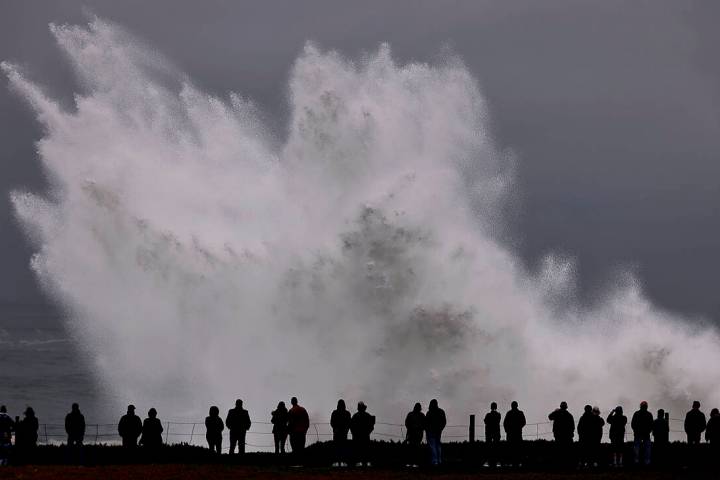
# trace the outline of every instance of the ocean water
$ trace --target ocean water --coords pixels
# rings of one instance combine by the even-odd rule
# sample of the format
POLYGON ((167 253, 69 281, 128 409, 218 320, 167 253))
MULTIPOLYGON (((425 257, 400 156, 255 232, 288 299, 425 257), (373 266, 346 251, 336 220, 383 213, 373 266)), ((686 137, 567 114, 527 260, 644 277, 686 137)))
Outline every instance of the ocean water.
POLYGON ((102 409, 99 403, 101 395, 91 372, 83 361, 81 352, 73 341, 59 313, 49 306, 0 306, 0 404, 6 405, 11 416, 21 416, 26 406, 32 406, 42 423, 61 423, 72 402, 79 403, 89 422, 99 418, 99 413, 102 409))

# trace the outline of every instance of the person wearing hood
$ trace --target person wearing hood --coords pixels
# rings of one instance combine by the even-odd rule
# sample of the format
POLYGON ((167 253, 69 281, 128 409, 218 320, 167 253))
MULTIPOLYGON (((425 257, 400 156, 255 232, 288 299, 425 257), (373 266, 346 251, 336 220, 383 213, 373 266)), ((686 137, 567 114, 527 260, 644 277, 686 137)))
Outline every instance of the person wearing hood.
POLYGON ((441 437, 443 431, 446 426, 447 421, 445 412, 440 408, 436 399, 432 399, 429 404, 428 410, 425 418, 426 422, 426 439, 430 448, 431 456, 431 465, 436 466, 440 465, 442 462, 441 437))
POLYGON ((149 451, 155 451, 161 447, 163 443, 162 434, 164 430, 160 420, 157 416, 157 410, 154 408, 150 408, 148 412, 148 417, 143 422, 141 437, 139 443, 149 451))
POLYGON ((350 430, 351 420, 351 414, 347 409, 344 399, 339 399, 337 403, 337 408, 332 412, 330 422, 333 433, 333 443, 335 451, 335 461, 333 466, 346 466, 348 461, 347 456, 347 450, 348 434, 350 430))
POLYGON ((592 438, 592 430, 594 421, 594 417, 592 413, 592 407, 589 405, 585 405, 583 413, 578 421, 577 428, 578 438, 580 449, 580 465, 586 467, 591 463, 592 453, 592 447, 593 443, 592 438))
POLYGON ((710 413, 710 417, 706 426, 705 435, 706 441, 710 443, 711 463, 713 466, 717 466, 720 461, 720 410, 717 408, 713 408, 710 413))
POLYGON ((425 415, 422 411, 422 406, 418 401, 414 406, 412 411, 408 413, 405 420, 406 436, 406 440, 408 447, 408 462, 406 466, 411 467, 418 467, 421 462, 421 444, 426 426, 425 424, 426 420, 425 415))
POLYGON ((356 413, 351 417, 350 430, 352 434, 354 454, 356 466, 370 466, 369 457, 370 435, 374 429, 375 423, 375 417, 367 412, 367 406, 361 400, 358 404, 356 413))
POLYGON ((285 446, 288 434, 288 411, 284 402, 280 401, 276 409, 271 412, 272 434, 273 432, 275 452, 277 454, 285 454, 285 446))
POLYGON ((210 406, 209 413, 205 420, 206 432, 206 440, 211 451, 217 453, 219 456, 222 452, 222 433, 225 428, 223 421, 219 415, 220 411, 217 406, 210 406))

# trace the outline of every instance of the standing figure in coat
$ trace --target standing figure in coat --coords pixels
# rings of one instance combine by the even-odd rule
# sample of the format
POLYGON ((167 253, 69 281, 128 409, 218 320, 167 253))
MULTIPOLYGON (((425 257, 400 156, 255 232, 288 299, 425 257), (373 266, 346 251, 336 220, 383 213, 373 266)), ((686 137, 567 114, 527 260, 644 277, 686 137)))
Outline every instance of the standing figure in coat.
POLYGON ((627 417, 623 413, 623 409, 621 406, 617 406, 609 415, 607 418, 607 422, 610 426, 609 434, 613 456, 613 466, 618 467, 623 466, 623 458, 625 442, 625 433, 627 421, 627 417))
POLYGON ((436 466, 440 465, 442 462, 441 436, 447 422, 445 411, 439 408, 437 399, 432 399, 425 417, 426 425, 426 436, 427 442, 430 448, 431 456, 431 465, 436 466))
POLYGON ((657 418, 653 421, 652 432, 654 443, 653 448, 655 452, 654 456, 656 460, 655 463, 659 464, 666 461, 666 453, 668 452, 669 442, 669 424, 665 417, 665 413, 664 409, 659 409, 657 412, 657 418))
POLYGON ((351 422, 351 415, 347 408, 343 399, 339 399, 337 403, 337 408, 332 412, 330 422, 333 433, 333 443, 335 452, 335 461, 333 466, 347 466, 348 457, 348 434, 350 430, 351 422))
POLYGON ((308 413, 305 408, 299 405, 297 397, 292 397, 291 402, 291 408, 288 413, 288 425, 291 447, 294 455, 299 461, 304 451, 306 439, 306 435, 310 425, 308 413))
POLYGON ((354 455, 356 466, 370 466, 369 456, 370 438, 370 433, 374 430, 375 420, 375 416, 368 414, 366 405, 361 400, 358 404, 356 413, 352 416, 350 424, 350 430, 352 434, 354 455))
POLYGON ((66 415, 65 422, 65 428, 67 435, 67 445, 71 447, 81 447, 83 444, 86 427, 84 415, 81 412, 77 403, 73 403, 71 407, 71 412, 66 415))
POLYGON ((523 411, 519 410, 517 401, 512 401, 510 410, 505 414, 505 418, 503 422, 503 427, 505 431, 509 451, 508 458, 510 464, 514 466, 520 466, 523 454, 523 440, 522 431, 526 424, 526 419, 523 411))
POLYGON ((123 447, 127 449, 133 449, 137 447, 138 439, 142 432, 142 421, 139 416, 135 414, 135 406, 131 404, 127 408, 127 413, 122 416, 118 424, 118 432, 122 440, 123 447))
POLYGON ((222 451, 222 433, 225 427, 223 421, 219 415, 220 412, 218 406, 210 406, 209 413, 205 420, 206 432, 206 438, 210 450, 220 455, 222 451))
POLYGON ((157 416, 157 412, 155 408, 150 408, 148 412, 148 417, 143 422, 141 437, 139 443, 141 445, 149 452, 156 453, 163 443, 162 434, 164 430, 160 420, 157 416))
POLYGON ((684 427, 687 437, 687 443, 691 445, 696 445, 700 443, 702 432, 704 432, 707 424, 705 414, 700 409, 701 405, 699 401, 694 401, 691 410, 687 412, 684 423, 684 427))
POLYGON ((7 413, 6 405, 0 405, 0 466, 7 465, 12 445, 12 434, 15 429, 15 423, 11 417, 7 413))
POLYGON ((717 408, 712 408, 709 419, 706 427, 705 434, 706 441, 710 443, 710 454, 711 460, 709 465, 716 469, 720 463, 720 410, 717 408))
POLYGON ((276 410, 272 411, 271 414, 272 431, 274 439, 275 454, 285 453, 285 446, 288 433, 288 411, 283 401, 280 401, 277 406, 276 410))
POLYGON ((490 412, 487 413, 484 418, 485 436, 486 446, 488 450, 488 466, 493 467, 497 465, 497 450, 501 435, 500 427, 501 421, 501 415, 497 410, 497 402, 492 402, 490 406, 490 412))
POLYGON ((24 413, 24 418, 15 424, 16 435, 16 441, 15 446, 18 451, 20 463, 25 463, 31 460, 32 454, 37 444, 38 436, 39 422, 32 407, 28 406, 24 413))
POLYGON ((422 410, 421 404, 418 401, 414 406, 412 411, 408 413, 405 420, 406 436, 406 440, 408 447, 408 462, 405 466, 417 468, 421 462, 421 445, 426 426, 426 418, 422 410))
POLYGON ((251 423, 248 411, 243 408, 243 402, 241 399, 237 399, 235 403, 235 408, 230 409, 227 414, 225 424, 229 430, 230 434, 230 445, 229 454, 234 455, 236 444, 238 449, 238 454, 245 454, 246 433, 251 428, 251 423))
POLYGON ((641 401, 639 410, 634 413, 631 422, 631 426, 634 436, 634 450, 635 456, 634 460, 636 465, 641 463, 641 459, 646 466, 650 464, 651 456, 651 448, 650 435, 652 431, 653 423, 653 419, 652 415, 648 410, 648 403, 645 401, 641 401))

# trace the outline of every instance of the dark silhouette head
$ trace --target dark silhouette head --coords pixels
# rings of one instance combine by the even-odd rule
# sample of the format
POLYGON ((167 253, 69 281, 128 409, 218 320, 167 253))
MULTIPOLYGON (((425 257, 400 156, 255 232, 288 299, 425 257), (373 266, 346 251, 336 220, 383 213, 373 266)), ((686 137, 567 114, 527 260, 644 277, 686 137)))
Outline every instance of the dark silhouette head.
POLYGON ((0 413, 7 413, 7 410, 5 405, 1 405, 0 408, 0 413))
POLYGON ((710 416, 713 417, 720 415, 720 410, 717 409, 719 408, 713 408, 710 413, 710 416))
POLYGON ((492 402, 490 406, 491 410, 493 411, 497 410, 497 404, 496 402, 492 402))
POLYGON ((127 414, 132 415, 134 415, 134 412, 136 408, 134 405, 130 404, 127 408, 127 414))
POLYGON ((214 417, 220 416, 219 415, 219 408, 216 406, 211 406, 209 410, 209 416, 214 417))
POLYGON ((157 412, 155 408, 150 408, 148 412, 148 416, 151 418, 156 418, 157 414, 157 412))
POLYGON ((563 401, 560 404, 560 409, 565 410, 569 409, 568 408, 567 402, 563 401))
POLYGON ((291 400, 291 405, 295 406, 298 405, 298 399, 296 397, 292 397, 291 400))
POLYGON ((701 405, 699 401, 694 401, 692 405, 692 409, 697 410, 699 409, 701 405))
POLYGON ((367 407, 364 402, 360 401, 357 406, 357 410, 360 412, 364 412, 366 411, 367 407))
POLYGON ((71 407, 71 411, 74 412, 79 412, 79 405, 77 403, 73 403, 71 407))
POLYGON ((241 399, 237 399, 235 402, 235 407, 239 409, 242 409, 243 405, 243 401, 241 399))
POLYGON ((346 409, 346 405, 344 399, 339 399, 337 403, 337 410, 341 411, 345 411, 346 409))
POLYGON ((622 415, 623 414, 623 410, 622 406, 617 406, 615 409, 616 414, 622 415))
POLYGON ((664 409, 659 409, 657 412, 657 418, 660 419, 664 419, 665 415, 665 413, 664 409))
POLYGON ((584 408, 584 412, 589 414, 592 413, 592 409, 591 405, 585 405, 584 408))
POLYGON ((644 411, 648 410, 648 405, 647 401, 642 401, 640 404, 640 410, 644 411))
POLYGON ((281 410, 285 410, 286 408, 284 401, 280 401, 278 404, 277 409, 281 410))
POLYGON ((669 421, 669 414, 667 411, 665 414, 665 420, 668 421, 669 421))
POLYGON ((594 415, 599 416, 600 414, 600 410, 598 406, 594 406, 592 409, 593 416, 594 415))
POLYGON ((418 402, 414 405, 413 412, 417 413, 421 412, 422 408, 420 403, 418 402))
POLYGON ((438 402, 436 399, 432 399, 429 404, 429 410, 434 410, 439 408, 438 406, 438 402))
POLYGON ((34 409, 32 407, 28 406, 25 411, 24 414, 26 417, 34 417, 35 415, 34 409))
POLYGON ((512 410, 516 410, 518 407, 518 402, 516 401, 512 401, 511 404, 511 408, 512 410))

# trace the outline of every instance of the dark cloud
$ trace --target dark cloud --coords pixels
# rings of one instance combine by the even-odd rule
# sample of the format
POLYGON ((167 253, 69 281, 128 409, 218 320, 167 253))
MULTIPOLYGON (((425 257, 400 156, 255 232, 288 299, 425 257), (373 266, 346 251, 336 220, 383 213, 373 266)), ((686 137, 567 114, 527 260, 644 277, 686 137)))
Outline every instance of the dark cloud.
MULTIPOLYGON (((720 36, 716 26, 720 10, 713 2, 637 1, 391 1, 180 1, 100 0, 90 3, 90 12, 120 23, 169 58, 205 89, 221 94, 233 89, 254 98, 268 111, 278 132, 282 132, 287 74, 306 39, 354 56, 377 47, 381 41, 389 41, 398 60, 433 60, 448 46, 462 57, 480 81, 489 101, 495 136, 502 147, 513 149, 518 155, 520 209, 511 226, 514 246, 531 268, 545 252, 558 251, 578 258, 581 290, 590 301, 600 285, 610 283, 618 266, 628 265, 637 271, 653 300, 668 308, 720 318, 720 303, 714 280, 720 268, 720 84, 720 63, 715 52, 720 36)), ((86 2, 73 0, 41 1, 5 0, 0 7, 0 58, 22 63, 33 77, 68 102, 76 86, 47 29, 48 22, 84 22, 86 2)), ((0 100, 0 190, 44 187, 33 143, 42 134, 22 102, 2 88, 0 100)), ((14 223, 6 194, 0 198, 0 302, 32 302, 41 299, 27 265, 31 252, 14 223)))

